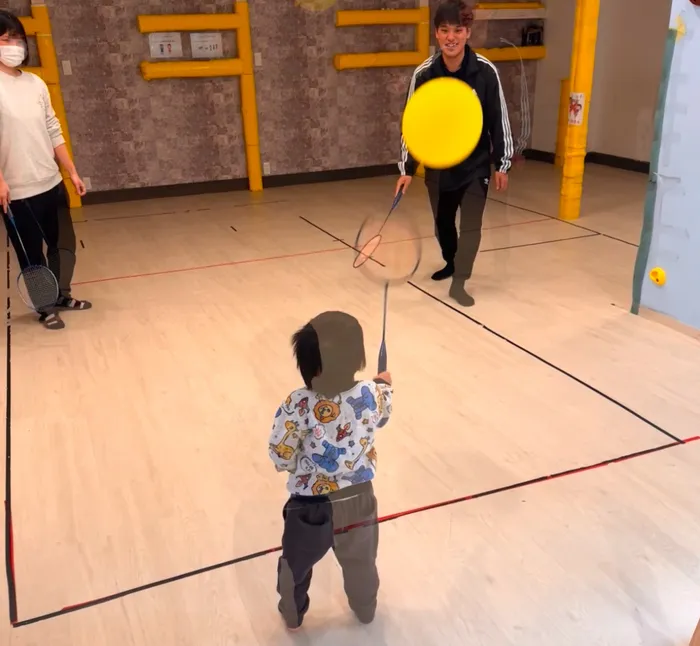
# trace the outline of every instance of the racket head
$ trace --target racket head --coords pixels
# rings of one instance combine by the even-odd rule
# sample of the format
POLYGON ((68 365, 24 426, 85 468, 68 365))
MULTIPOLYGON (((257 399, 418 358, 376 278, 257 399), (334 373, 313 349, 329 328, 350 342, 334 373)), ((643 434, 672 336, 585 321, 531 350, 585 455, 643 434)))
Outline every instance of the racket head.
POLYGON ((361 268, 367 261, 371 259, 381 243, 382 237, 380 233, 371 238, 368 242, 363 245, 353 263, 353 268, 361 268))
POLYGON ((55 306, 60 294, 58 282, 54 274, 46 266, 38 265, 34 265, 28 267, 21 271, 17 279, 18 291, 23 302, 30 308, 37 312, 42 312, 50 308, 55 306))
POLYGON ((422 243, 419 229, 414 219, 402 213, 401 217, 394 216, 389 219, 385 216, 369 215, 359 229, 355 241, 354 248, 358 253, 353 263, 353 267, 360 269, 362 273, 375 282, 384 285, 403 284, 416 273, 420 263, 422 252, 422 243))

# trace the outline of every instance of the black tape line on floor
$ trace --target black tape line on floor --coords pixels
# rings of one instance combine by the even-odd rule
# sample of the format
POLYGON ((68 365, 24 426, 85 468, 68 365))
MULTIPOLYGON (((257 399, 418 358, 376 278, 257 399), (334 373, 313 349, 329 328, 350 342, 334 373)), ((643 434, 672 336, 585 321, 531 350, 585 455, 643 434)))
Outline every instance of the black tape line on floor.
POLYGON ((552 215, 533 209, 513 204, 507 201, 501 200, 488 196, 486 200, 493 202, 498 203, 517 210, 542 216, 551 220, 555 221, 589 232, 595 233, 609 239, 637 248, 639 245, 603 232, 597 231, 574 222, 562 219, 552 215))
MULTIPOLYGON (((5 518, 5 558, 7 589, 8 593, 9 617, 11 624, 17 620, 17 601, 14 564, 14 551, 12 521, 12 489, 11 466, 11 442, 12 438, 11 425, 12 392, 11 373, 11 299, 8 291, 6 317, 6 408, 5 441, 5 494, 4 498, 5 518)), ((10 245, 8 237, 7 242, 7 286, 9 291, 11 282, 10 277, 10 245)))

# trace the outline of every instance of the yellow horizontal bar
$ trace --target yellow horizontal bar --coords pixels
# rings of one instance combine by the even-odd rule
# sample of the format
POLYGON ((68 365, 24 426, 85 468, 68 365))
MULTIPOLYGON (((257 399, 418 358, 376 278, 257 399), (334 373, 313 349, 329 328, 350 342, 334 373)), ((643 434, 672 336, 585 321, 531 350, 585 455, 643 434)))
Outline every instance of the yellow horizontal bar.
MULTIPOLYGON (((376 53, 338 54, 334 56, 334 65, 336 70, 391 67, 407 67, 420 65, 426 58, 421 52, 382 52, 376 53)), ((521 56, 523 60, 538 60, 546 57, 546 46, 530 46, 517 49, 512 47, 485 49, 476 49, 475 51, 494 62, 519 61, 521 56)))
POLYGON ((424 19, 424 12, 420 9, 393 9, 391 10, 342 10, 336 12, 336 27, 388 25, 420 24, 424 19))
POLYGON ((474 8, 477 10, 523 10, 544 9, 546 8, 544 4, 540 2, 536 2, 491 2, 477 3, 474 8))
POLYGON ((222 60, 200 61, 154 62, 142 62, 140 66, 143 78, 148 81, 153 80, 172 78, 197 78, 239 76, 243 73, 243 64, 241 59, 220 59, 222 60))
POLYGON ((217 31, 236 30, 243 25, 240 15, 232 13, 221 13, 221 14, 145 15, 138 16, 138 28, 141 33, 184 32, 193 31, 217 31))
POLYGON ((349 69, 399 67, 403 67, 418 66, 425 60, 425 56, 420 52, 382 52, 378 53, 338 54, 334 56, 334 67, 339 71, 349 69))
POLYGON ((517 61, 521 59, 526 60, 538 60, 546 58, 546 46, 527 46, 517 49, 513 47, 482 49, 478 48, 474 50, 476 52, 487 58, 493 62, 498 62, 517 61))

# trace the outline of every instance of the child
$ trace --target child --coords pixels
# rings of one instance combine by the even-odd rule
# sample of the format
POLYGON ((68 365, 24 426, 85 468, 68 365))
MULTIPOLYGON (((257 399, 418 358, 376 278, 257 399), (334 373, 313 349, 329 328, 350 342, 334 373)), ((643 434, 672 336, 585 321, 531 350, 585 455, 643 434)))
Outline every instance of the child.
POLYGON ((350 607, 363 624, 374 620, 379 582, 376 564, 378 541, 377 504, 372 485, 376 467, 375 432, 386 424, 391 414, 392 390, 390 373, 379 374, 374 380, 356 381, 355 374, 366 366, 362 327, 355 318, 342 312, 326 312, 316 317, 293 335, 292 343, 297 363, 306 387, 293 392, 277 411, 269 444, 270 456, 278 471, 289 471, 288 488, 291 495, 282 512, 285 523, 278 569, 279 610, 290 630, 297 630, 301 625, 310 603, 308 592, 314 567, 332 547, 342 568, 345 588, 350 607))

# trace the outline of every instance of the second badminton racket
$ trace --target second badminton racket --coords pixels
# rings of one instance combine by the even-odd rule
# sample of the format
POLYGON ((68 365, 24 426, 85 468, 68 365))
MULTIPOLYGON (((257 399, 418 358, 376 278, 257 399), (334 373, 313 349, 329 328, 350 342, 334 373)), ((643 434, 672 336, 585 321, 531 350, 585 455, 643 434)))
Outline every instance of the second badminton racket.
POLYGON ((7 215, 16 235, 25 260, 25 267, 21 270, 17 279, 18 292, 24 303, 31 309, 40 313, 56 304, 59 297, 59 286, 55 274, 45 265, 37 265, 32 263, 28 255, 11 209, 8 205, 7 215))

